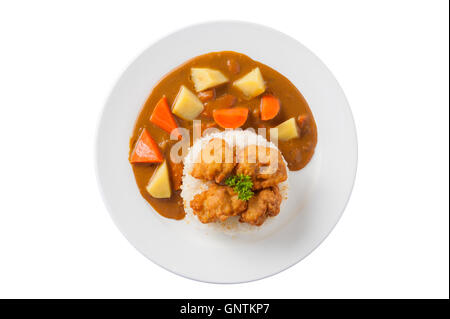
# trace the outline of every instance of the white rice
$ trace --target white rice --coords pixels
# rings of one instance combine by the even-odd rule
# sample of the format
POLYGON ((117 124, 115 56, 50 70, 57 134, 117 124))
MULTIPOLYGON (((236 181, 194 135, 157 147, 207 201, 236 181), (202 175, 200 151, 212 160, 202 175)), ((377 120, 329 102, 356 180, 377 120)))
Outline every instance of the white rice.
MULTIPOLYGON (((239 233, 259 230, 267 224, 270 223, 272 218, 268 218, 262 226, 255 226, 245 223, 239 223, 239 216, 231 217, 224 222, 219 222, 204 224, 200 222, 194 214, 190 204, 195 195, 207 190, 213 182, 206 182, 195 178, 190 175, 194 165, 199 156, 203 146, 207 144, 212 138, 220 138, 226 141, 230 147, 235 145, 237 152, 249 145, 254 145, 270 147, 278 150, 277 146, 262 136, 256 134, 250 130, 237 130, 228 130, 221 132, 215 133, 202 137, 195 141, 193 146, 189 149, 188 153, 184 159, 184 166, 182 182, 181 193, 184 203, 184 207, 186 214, 185 221, 188 223, 204 229, 215 229, 231 235, 239 233)), ((279 184, 280 191, 284 202, 287 198, 288 190, 288 179, 284 182, 279 184)), ((286 162, 283 157, 283 161, 286 162)))

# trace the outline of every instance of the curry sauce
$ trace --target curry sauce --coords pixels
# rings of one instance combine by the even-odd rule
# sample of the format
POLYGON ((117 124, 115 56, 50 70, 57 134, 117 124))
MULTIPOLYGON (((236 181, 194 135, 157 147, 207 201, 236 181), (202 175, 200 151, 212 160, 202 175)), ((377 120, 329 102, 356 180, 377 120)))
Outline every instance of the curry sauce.
MULTIPOLYGON (((182 219, 185 214, 179 188, 181 180, 183 164, 170 162, 170 148, 178 141, 170 139, 170 134, 149 121, 155 107, 161 97, 166 96, 169 106, 173 104, 182 85, 195 93, 194 84, 191 79, 191 68, 209 68, 221 71, 230 81, 211 89, 196 93, 203 104, 204 110, 196 119, 201 120, 202 129, 210 127, 216 127, 222 130, 215 122, 212 115, 214 110, 237 107, 249 109, 247 121, 240 127, 243 129, 252 128, 256 131, 260 128, 266 128, 268 133, 270 129, 291 118, 295 118, 299 132, 299 137, 284 141, 278 141, 278 147, 287 163, 289 170, 296 171, 301 169, 308 164, 313 155, 317 140, 317 130, 313 115, 305 99, 296 87, 285 77, 273 69, 242 54, 230 51, 209 53, 194 58, 173 70, 160 80, 152 90, 137 119, 130 141, 130 155, 143 129, 146 129, 157 144, 168 164, 171 178, 172 196, 167 199, 154 198, 147 191, 146 187, 158 164, 140 163, 133 163, 132 166, 138 187, 142 195, 158 213, 165 217, 175 219, 182 219), (237 88, 231 84, 257 67, 261 70, 266 89, 262 95, 249 99, 237 88), (271 120, 261 120, 260 108, 261 98, 263 94, 271 94, 277 97, 280 103, 280 109, 277 115, 271 120)), ((179 127, 188 129, 192 138, 193 122, 174 116, 179 127)))

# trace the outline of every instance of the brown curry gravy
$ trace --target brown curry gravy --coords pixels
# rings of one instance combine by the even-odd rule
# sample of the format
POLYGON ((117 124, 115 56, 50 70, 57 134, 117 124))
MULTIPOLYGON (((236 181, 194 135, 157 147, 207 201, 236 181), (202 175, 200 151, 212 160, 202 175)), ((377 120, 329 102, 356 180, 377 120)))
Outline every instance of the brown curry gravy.
MULTIPOLYGON (((278 146, 288 164, 289 170, 294 171, 302 169, 312 158, 317 141, 317 128, 311 111, 305 99, 296 87, 285 77, 270 67, 251 59, 246 55, 229 51, 207 53, 194 58, 173 70, 161 79, 152 90, 137 119, 130 142, 130 154, 143 128, 147 129, 160 148, 169 165, 173 190, 174 184, 179 184, 183 165, 171 163, 169 154, 171 146, 177 141, 171 141, 169 134, 153 124, 149 120, 155 106, 161 97, 165 94, 170 106, 174 101, 181 85, 185 86, 195 93, 193 82, 190 79, 190 68, 195 67, 206 67, 219 70, 231 80, 225 84, 215 88, 215 100, 205 102, 205 112, 198 117, 204 126, 215 125, 211 115, 213 109, 234 106, 245 107, 249 109, 249 117, 242 129, 253 128, 257 131, 259 127, 269 128, 274 127, 292 117, 297 119, 301 116, 305 117, 306 121, 300 124, 300 137, 286 141, 279 141, 278 146), (266 84, 266 92, 275 95, 281 102, 280 112, 273 120, 263 121, 259 118, 260 96, 247 101, 240 91, 232 86, 232 82, 240 78, 255 68, 259 67, 266 84)), ((133 170, 140 193, 152 206, 158 213, 165 217, 175 219, 182 219, 185 215, 180 190, 174 190, 170 199, 154 199, 145 189, 158 164, 132 164, 133 170)), ((192 122, 183 120, 174 115, 179 126, 190 130, 192 140, 192 122)))

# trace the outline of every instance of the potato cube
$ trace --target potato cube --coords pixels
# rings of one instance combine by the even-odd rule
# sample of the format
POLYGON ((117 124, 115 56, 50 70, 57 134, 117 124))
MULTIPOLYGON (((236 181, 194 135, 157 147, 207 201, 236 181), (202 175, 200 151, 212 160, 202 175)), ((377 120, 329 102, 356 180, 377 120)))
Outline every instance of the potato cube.
POLYGON ((155 198, 171 198, 171 189, 169 173, 168 166, 165 160, 154 172, 146 188, 146 189, 151 196, 155 198))
POLYGON ((219 71, 213 69, 205 68, 191 68, 191 78, 194 83, 195 89, 198 92, 217 86, 224 83, 228 82, 228 78, 219 71))
POLYGON ((257 96, 261 94, 265 91, 265 83, 259 68, 257 67, 247 74, 241 78, 233 82, 233 86, 237 87, 244 94, 246 98, 250 99, 257 96))
POLYGON ((278 140, 285 141, 295 138, 299 138, 299 132, 295 119, 293 117, 289 119, 280 124, 274 128, 271 128, 270 131, 271 139, 274 133, 274 129, 278 129, 278 140))
POLYGON ((183 85, 182 85, 173 105, 172 110, 173 113, 183 119, 188 120, 193 120, 202 112, 204 108, 202 103, 196 95, 183 85))

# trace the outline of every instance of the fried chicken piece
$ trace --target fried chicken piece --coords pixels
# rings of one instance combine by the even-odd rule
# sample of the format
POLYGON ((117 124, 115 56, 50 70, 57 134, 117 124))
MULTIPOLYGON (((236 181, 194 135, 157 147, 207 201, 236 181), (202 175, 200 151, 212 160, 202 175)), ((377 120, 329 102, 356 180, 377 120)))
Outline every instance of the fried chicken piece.
POLYGON ((254 225, 258 226, 262 225, 269 216, 275 216, 279 214, 282 197, 277 186, 272 187, 263 189, 249 200, 247 210, 242 214, 240 218, 240 222, 245 222, 254 225))
POLYGON ((247 202, 238 199, 238 195, 231 187, 212 184, 209 189, 199 194, 195 195, 194 199, 190 203, 190 205, 194 212, 194 213, 202 223, 208 223, 218 221, 224 221, 229 217, 238 215, 247 208, 247 202))
POLYGON ((238 164, 236 170, 236 174, 242 174, 251 176, 253 184, 253 189, 258 190, 279 184, 287 179, 287 170, 281 154, 278 150, 268 147, 253 145, 248 145, 238 156, 238 164))
POLYGON ((217 183, 222 182, 233 170, 236 164, 233 149, 229 147, 227 143, 222 139, 214 138, 208 144, 202 148, 201 154, 194 165, 191 175, 196 178, 208 181, 213 180, 217 183))

